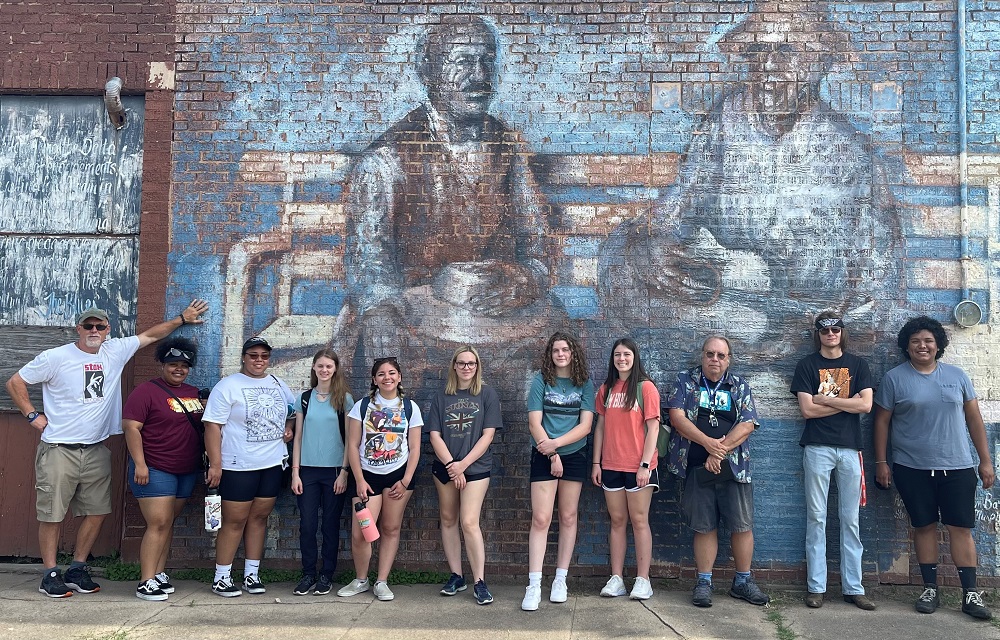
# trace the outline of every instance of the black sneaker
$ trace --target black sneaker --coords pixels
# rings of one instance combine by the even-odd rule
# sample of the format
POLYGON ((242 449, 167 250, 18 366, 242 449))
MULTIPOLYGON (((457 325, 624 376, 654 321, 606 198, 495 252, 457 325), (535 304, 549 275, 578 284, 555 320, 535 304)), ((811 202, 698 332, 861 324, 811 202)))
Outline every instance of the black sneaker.
POLYGON ((699 578, 693 590, 692 600, 692 604, 698 607, 708 608, 712 606, 712 594, 713 586, 711 582, 703 578, 699 578))
POLYGON ((243 589, 252 594, 262 594, 266 592, 266 588, 256 575, 251 574, 244 577, 243 589))
POLYGON ((316 581, 314 577, 310 575, 304 575, 293 590, 293 594, 301 596, 307 595, 310 591, 316 585, 316 581))
POLYGON ((164 572, 160 572, 154 576, 159 585, 159 587, 163 592, 167 594, 171 594, 175 592, 175 588, 169 581, 169 576, 164 572))
POLYGON ((447 596, 455 596, 458 592, 467 590, 467 584, 463 576, 453 573, 452 573, 445 585, 444 585, 440 591, 441 594, 447 596))
POLYGON ((168 599, 168 595, 161 589, 160 584, 155 577, 139 584, 136 590, 136 597, 148 601, 164 601, 168 599))
POLYGON ((990 611, 985 605, 982 596, 982 592, 978 592, 973 590, 964 590, 963 595, 962 612, 978 619, 989 620, 993 617, 990 611))
POLYGON ((227 576, 215 582, 212 587, 213 592, 220 596, 229 598, 232 597, 237 597, 242 595, 242 590, 234 584, 231 577, 227 576))
POLYGON ((478 580, 474 586, 474 594, 478 605, 487 605, 493 602, 493 597, 483 580, 478 580))
POLYGON ((330 593, 332 589, 332 578, 321 574, 313 592, 316 595, 325 595, 330 593))
POLYGON ((84 566, 68 569, 65 574, 65 585, 70 588, 80 593, 92 593, 100 591, 100 586, 92 580, 87 567, 84 566))
POLYGON ((924 584, 924 590, 915 603, 915 608, 917 612, 929 614, 934 613, 940 604, 940 597, 938 591, 937 585, 933 584, 924 584))
POLYGON ((729 593, 732 597, 742 599, 752 604, 759 606, 763 606, 769 603, 770 599, 768 595, 763 592, 755 582, 751 576, 742 584, 736 585, 735 578, 729 593))
POLYGON ((65 583, 61 574, 58 570, 53 570, 46 573, 42 579, 38 591, 47 596, 53 598, 63 598, 72 596, 72 591, 65 583))

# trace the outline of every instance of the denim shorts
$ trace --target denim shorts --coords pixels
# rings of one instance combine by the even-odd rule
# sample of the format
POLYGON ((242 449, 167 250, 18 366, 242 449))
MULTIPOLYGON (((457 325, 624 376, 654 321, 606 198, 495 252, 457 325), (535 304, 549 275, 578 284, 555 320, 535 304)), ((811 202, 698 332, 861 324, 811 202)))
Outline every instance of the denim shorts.
POLYGON ((182 474, 174 474, 149 467, 149 479, 147 485, 139 485, 135 483, 135 463, 129 456, 127 470, 127 477, 129 486, 136 499, 162 497, 174 497, 180 499, 186 499, 191 496, 198 476, 198 471, 182 474))

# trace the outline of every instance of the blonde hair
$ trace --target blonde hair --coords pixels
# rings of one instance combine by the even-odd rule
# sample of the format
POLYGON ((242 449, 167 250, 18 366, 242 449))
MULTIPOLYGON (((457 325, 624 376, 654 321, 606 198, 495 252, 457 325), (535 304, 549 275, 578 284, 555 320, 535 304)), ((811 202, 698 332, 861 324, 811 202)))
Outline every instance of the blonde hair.
POLYGON ((478 396, 481 392, 483 384, 482 377, 482 365, 478 351, 472 346, 467 344, 461 346, 455 350, 451 359, 448 374, 448 376, 444 391, 446 395, 455 395, 458 390, 458 378, 455 367, 458 356, 463 353, 470 353, 474 355, 477 363, 474 376, 468 390, 471 395, 478 396))

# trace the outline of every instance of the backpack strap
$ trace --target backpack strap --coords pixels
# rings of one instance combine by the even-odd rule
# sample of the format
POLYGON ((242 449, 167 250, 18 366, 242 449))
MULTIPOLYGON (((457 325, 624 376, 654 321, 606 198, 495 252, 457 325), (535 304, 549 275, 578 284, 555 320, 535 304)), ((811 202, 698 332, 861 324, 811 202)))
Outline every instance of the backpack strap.
POLYGON ((311 399, 312 393, 312 388, 303 392, 300 397, 303 419, 303 425, 308 409, 309 403, 311 399))

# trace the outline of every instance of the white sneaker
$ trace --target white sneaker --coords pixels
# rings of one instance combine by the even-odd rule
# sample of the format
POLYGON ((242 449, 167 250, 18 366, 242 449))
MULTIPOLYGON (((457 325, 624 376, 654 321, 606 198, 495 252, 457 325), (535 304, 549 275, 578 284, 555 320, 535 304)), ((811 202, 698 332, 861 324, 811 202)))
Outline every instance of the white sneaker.
POLYGON ((541 599, 541 587, 529 585, 526 589, 526 593, 521 604, 521 609, 525 611, 536 611, 539 607, 541 599))
POLYGON ((390 601, 394 599, 394 595, 385 581, 377 581, 374 586, 374 594, 379 601, 390 601))
POLYGON ((555 578, 551 585, 549 601, 553 603, 563 603, 567 601, 568 596, 566 583, 564 579, 555 578))
POLYGON ((653 591, 649 580, 642 577, 636 577, 629 597, 633 600, 645 600, 651 598, 653 594, 653 591))
POLYGON ((353 581, 338 590, 337 595, 341 597, 349 597, 368 591, 370 588, 370 582, 366 579, 354 579, 353 581))
POLYGON ((617 597, 626 595, 627 592, 622 577, 617 575, 612 575, 604 587, 601 591, 600 595, 606 597, 617 597))

